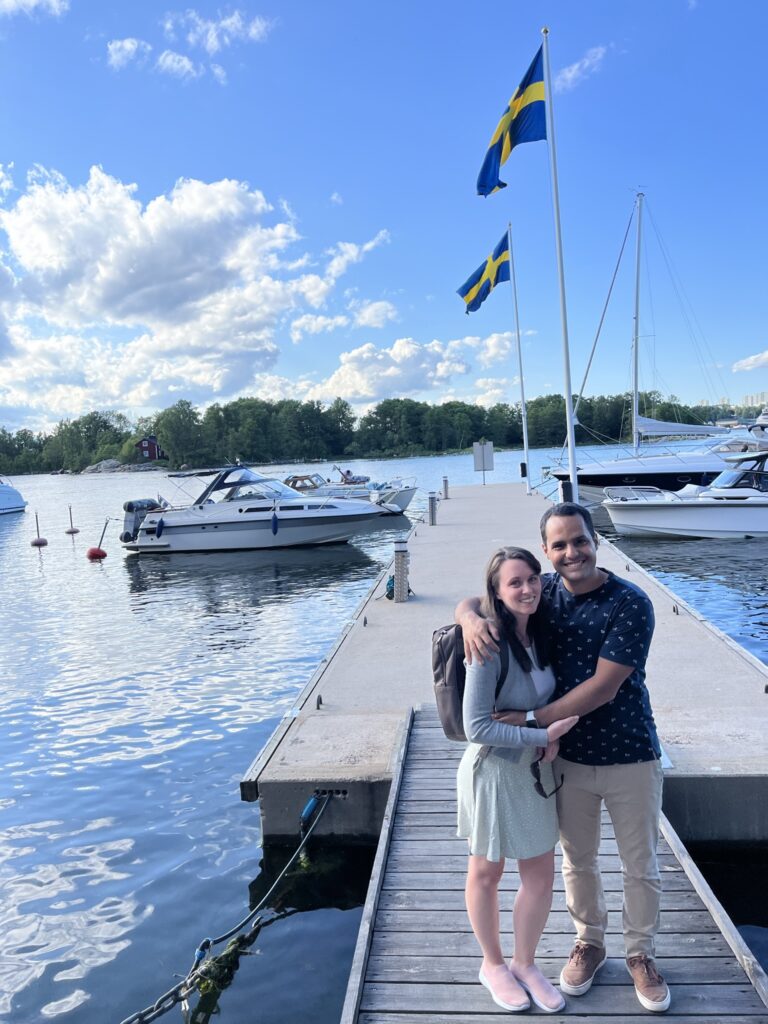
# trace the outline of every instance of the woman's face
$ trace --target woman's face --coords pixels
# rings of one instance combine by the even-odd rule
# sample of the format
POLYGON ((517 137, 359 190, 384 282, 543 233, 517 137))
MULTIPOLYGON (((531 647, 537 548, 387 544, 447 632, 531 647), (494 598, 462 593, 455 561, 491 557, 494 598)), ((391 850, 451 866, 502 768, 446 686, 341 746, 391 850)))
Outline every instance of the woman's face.
POLYGON ((507 559, 502 564, 499 571, 496 594, 499 599, 510 612, 517 616, 523 615, 528 616, 535 612, 541 598, 541 577, 523 559, 507 559))

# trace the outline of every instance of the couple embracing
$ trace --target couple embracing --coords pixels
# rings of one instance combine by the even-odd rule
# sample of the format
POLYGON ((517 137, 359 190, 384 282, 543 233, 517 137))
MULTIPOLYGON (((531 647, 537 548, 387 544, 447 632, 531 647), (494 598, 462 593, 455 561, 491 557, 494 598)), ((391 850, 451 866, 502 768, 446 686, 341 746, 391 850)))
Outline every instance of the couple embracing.
POLYGON ((596 566, 597 539, 589 511, 574 503, 564 503, 550 507, 541 520, 542 548, 556 572, 542 576, 539 561, 524 548, 499 549, 488 564, 484 597, 463 600, 455 612, 464 634, 467 667, 463 719, 469 743, 458 772, 458 834, 470 841, 466 901, 471 925, 484 955, 479 978, 497 1005, 512 1012, 528 1009, 532 1001, 543 1012, 557 1013, 565 1007, 563 995, 582 996, 606 960, 607 914, 598 861, 602 804, 611 818, 622 867, 624 892, 623 927, 627 967, 642 1007, 659 1013, 670 1007, 669 987, 656 969, 654 942, 658 928, 661 885, 656 856, 662 786, 659 744, 645 681, 645 665, 654 625, 652 602, 639 588, 596 566), (551 908, 555 845, 560 834, 566 902, 578 936, 555 989, 535 965, 535 952, 551 908), (514 905, 515 954, 507 965, 500 944, 498 887, 507 858, 517 859, 520 882, 514 905), (497 699, 495 690, 501 673, 500 644, 509 645, 509 669, 497 699))

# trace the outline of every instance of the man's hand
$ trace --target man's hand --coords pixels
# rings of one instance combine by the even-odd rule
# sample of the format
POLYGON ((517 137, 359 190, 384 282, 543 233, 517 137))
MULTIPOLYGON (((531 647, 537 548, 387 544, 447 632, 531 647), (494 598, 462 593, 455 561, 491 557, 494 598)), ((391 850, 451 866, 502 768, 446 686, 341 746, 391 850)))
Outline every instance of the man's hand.
POLYGON ((462 627, 465 657, 469 665, 476 658, 481 665, 494 653, 499 652, 499 630, 493 623, 475 612, 469 611, 464 613, 458 621, 462 627))
POLYGON ((501 722, 505 724, 516 726, 525 726, 526 712, 517 710, 504 710, 502 711, 493 711, 492 716, 493 720, 501 722))

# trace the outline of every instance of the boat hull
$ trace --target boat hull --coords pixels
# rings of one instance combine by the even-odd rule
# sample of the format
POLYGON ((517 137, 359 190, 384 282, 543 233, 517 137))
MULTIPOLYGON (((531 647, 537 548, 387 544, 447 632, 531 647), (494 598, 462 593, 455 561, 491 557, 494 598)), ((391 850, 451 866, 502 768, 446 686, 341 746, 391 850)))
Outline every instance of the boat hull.
POLYGON ((24 512, 27 504, 17 489, 8 484, 0 484, 0 515, 24 512))
POLYGON ((146 517, 134 541, 126 543, 126 550, 141 553, 154 552, 158 553, 251 550, 265 550, 346 542, 372 520, 381 516, 381 510, 372 506, 370 511, 321 515, 306 516, 291 510, 276 510, 274 521, 272 512, 249 515, 247 510, 229 518, 212 518, 207 507, 182 513, 171 513, 146 517))
POLYGON ((605 501, 601 504, 607 511, 618 534, 624 536, 657 536, 722 539, 739 539, 755 537, 768 537, 768 502, 705 500, 701 499, 676 503, 641 501, 605 501))

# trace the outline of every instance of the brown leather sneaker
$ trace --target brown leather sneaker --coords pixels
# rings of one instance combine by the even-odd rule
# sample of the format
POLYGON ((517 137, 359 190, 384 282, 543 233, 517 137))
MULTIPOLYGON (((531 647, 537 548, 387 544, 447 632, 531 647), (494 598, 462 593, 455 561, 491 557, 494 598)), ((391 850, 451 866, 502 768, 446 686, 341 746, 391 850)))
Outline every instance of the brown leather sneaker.
POLYGON ((561 971, 560 980, 560 988, 562 992, 572 996, 582 995, 588 991, 592 984, 597 971, 605 964, 607 957, 605 948, 593 946, 578 940, 571 951, 568 962, 561 971))
POLYGON ((646 955, 637 955, 627 958, 627 968, 633 980, 637 997, 642 1006, 646 1009, 653 1012, 663 1012, 669 1008, 671 1000, 670 991, 664 979, 658 971, 652 958, 646 955))

